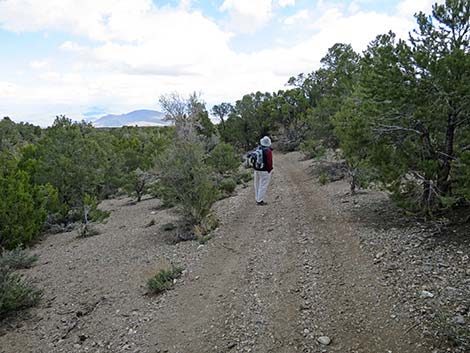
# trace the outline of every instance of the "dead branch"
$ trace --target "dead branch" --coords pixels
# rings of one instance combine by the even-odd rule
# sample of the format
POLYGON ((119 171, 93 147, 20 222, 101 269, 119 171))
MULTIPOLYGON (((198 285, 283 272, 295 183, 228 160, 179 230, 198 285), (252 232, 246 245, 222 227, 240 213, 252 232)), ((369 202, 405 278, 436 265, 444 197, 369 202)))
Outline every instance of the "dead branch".
POLYGON ((420 131, 415 129, 403 127, 402 126, 386 125, 378 125, 382 128, 378 129, 373 129, 373 131, 384 133, 393 132, 399 131, 412 132, 421 136, 422 134, 423 136, 423 132, 420 131))

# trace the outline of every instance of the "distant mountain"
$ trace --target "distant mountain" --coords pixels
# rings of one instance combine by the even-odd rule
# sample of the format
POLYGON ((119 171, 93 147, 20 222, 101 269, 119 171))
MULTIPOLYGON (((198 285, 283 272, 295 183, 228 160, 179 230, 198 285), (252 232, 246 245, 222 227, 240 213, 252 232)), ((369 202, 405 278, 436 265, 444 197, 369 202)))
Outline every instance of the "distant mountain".
POLYGON ((113 114, 106 115, 102 117, 95 120, 92 124, 96 127, 111 127, 134 126, 167 126, 172 124, 167 121, 163 120, 165 114, 158 111, 150 110, 137 110, 126 114, 117 115, 113 114))

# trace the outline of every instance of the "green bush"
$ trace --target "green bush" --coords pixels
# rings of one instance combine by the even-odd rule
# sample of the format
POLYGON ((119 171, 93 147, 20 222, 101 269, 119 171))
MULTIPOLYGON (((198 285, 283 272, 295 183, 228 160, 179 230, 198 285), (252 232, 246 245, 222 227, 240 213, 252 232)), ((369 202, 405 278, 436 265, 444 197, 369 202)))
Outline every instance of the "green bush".
POLYGON ((41 292, 36 289, 24 280, 18 275, 12 272, 10 268, 1 266, 0 269, 0 317, 2 317, 6 314, 35 305, 39 300, 41 296, 41 292))
POLYGON ((173 186, 169 186, 165 184, 160 180, 155 182, 150 186, 149 193, 154 197, 160 199, 162 203, 162 207, 166 208, 170 208, 176 206, 178 198, 177 197, 177 190, 173 186))
POLYGON ((219 222, 217 218, 212 215, 210 216, 205 218, 201 224, 195 225, 193 228, 194 235, 196 239, 199 243, 204 244, 209 240, 212 238, 211 232, 216 229, 219 225, 219 222))
POLYGON ((138 203, 142 198, 145 194, 150 192, 150 188, 152 183, 153 176, 148 172, 145 172, 139 168, 131 172, 127 177, 127 181, 125 185, 124 184, 124 189, 130 197, 131 196, 136 197, 138 203))
POLYGON ((98 209, 97 205, 97 201, 95 196, 85 195, 83 203, 80 225, 78 231, 78 237, 88 237, 93 236, 99 234, 99 232, 93 225, 93 223, 100 222, 104 222, 108 216, 109 217, 110 213, 109 211, 105 211, 98 209))
POLYGON ((100 232, 94 227, 90 224, 80 224, 79 228, 78 229, 78 237, 81 238, 85 238, 94 236, 100 234, 100 232))
POLYGON ((219 184, 219 189, 224 192, 228 194, 229 194, 233 193, 235 189, 237 184, 235 180, 231 178, 226 178, 228 179, 223 179, 219 184))
POLYGON ((39 235, 43 228, 49 210, 57 201, 57 192, 50 185, 40 186, 31 184, 29 175, 25 172, 18 169, 17 162, 12 156, 7 153, 0 153, 0 162, 2 167, 0 171, 0 247, 8 249, 13 249, 22 244, 26 244, 39 235))
POLYGON ((84 202, 83 212, 82 219, 86 218, 85 217, 85 211, 86 213, 86 217, 87 221, 92 222, 103 223, 110 216, 111 212, 102 210, 98 208, 98 204, 96 196, 85 195, 84 202))
POLYGON ((150 294, 158 294, 164 291, 172 288, 174 280, 175 279, 180 277, 183 270, 183 268, 179 267, 174 267, 168 270, 164 269, 159 271, 155 276, 151 278, 147 281, 147 286, 150 294))
POLYGON ((329 182, 329 178, 327 174, 324 172, 322 172, 319 176, 319 182, 321 185, 325 185, 329 182))
POLYGON ((322 143, 313 139, 308 139, 300 144, 300 149, 303 154, 309 159, 322 157, 326 152, 326 150, 322 143))
POLYGON ((245 183, 249 182, 252 180, 253 176, 252 172, 242 172, 237 175, 237 183, 239 183, 239 184, 244 182, 245 183))
POLYGON ((211 207, 218 198, 219 193, 215 184, 212 180, 212 171, 210 167, 204 163, 204 150, 202 144, 195 142, 176 143, 173 148, 169 148, 157 161, 157 167, 159 171, 160 183, 161 187, 173 200, 182 210, 183 214, 190 224, 200 224, 211 212, 211 207))
POLYGON ((233 172, 240 166, 240 159, 233 146, 229 144, 225 143, 219 143, 212 151, 208 159, 208 164, 216 171, 221 174, 233 172))
POLYGON ((18 269, 30 268, 37 260, 37 255, 32 255, 24 249, 18 247, 18 248, 9 251, 7 250, 2 253, 0 257, 0 267, 5 268, 7 267, 13 270, 18 269))

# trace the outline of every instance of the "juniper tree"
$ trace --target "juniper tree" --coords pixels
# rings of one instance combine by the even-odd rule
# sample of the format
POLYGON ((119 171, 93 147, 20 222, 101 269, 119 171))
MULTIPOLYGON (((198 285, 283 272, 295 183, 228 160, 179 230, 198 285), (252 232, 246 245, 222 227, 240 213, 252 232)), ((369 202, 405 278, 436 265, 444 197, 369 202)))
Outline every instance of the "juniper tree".
POLYGON ((33 185, 27 172, 19 169, 17 162, 11 153, 7 152, 0 152, 0 196, 0 238, 0 248, 4 248, 11 249, 21 245, 25 245, 40 234, 49 211, 53 211, 57 198, 57 193, 49 184, 43 185, 33 185))
POLYGON ((416 16, 419 27, 411 36, 410 44, 402 40, 397 40, 393 33, 379 36, 368 47, 361 62, 361 74, 355 92, 335 119, 343 149, 350 152, 348 158, 366 161, 372 167, 378 181, 391 191, 395 197, 409 205, 417 205, 426 212, 430 212, 444 202, 457 197, 467 197, 466 188, 462 186, 469 169, 467 153, 470 122, 470 76, 469 30, 470 2, 458 0, 448 0, 442 5, 434 5, 432 15, 428 17, 422 13, 416 16), (356 143, 364 137, 367 148, 355 148, 356 143))

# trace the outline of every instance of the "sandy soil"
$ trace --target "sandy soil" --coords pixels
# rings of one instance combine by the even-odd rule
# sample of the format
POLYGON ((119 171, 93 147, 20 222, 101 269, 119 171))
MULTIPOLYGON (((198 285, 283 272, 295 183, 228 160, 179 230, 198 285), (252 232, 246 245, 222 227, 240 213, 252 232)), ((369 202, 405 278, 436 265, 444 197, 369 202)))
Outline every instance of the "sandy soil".
POLYGON ((160 226, 178 218, 173 210, 158 210, 159 200, 149 199, 137 204, 130 204, 128 199, 106 201, 102 207, 113 211, 107 223, 100 226, 101 235, 79 240, 74 233, 50 235, 32 250, 40 256, 38 265, 23 272, 44 290, 44 298, 40 305, 19 318, 7 320, 0 329, 0 352, 5 353, 42 352, 166 352, 177 353, 232 352, 282 353, 293 352, 356 352, 360 353, 437 352, 428 336, 424 336, 411 314, 406 299, 396 295, 395 283, 386 280, 374 254, 364 247, 359 236, 363 226, 354 213, 346 212, 338 196, 345 193, 347 186, 344 182, 322 188, 308 172, 309 163, 300 161, 298 154, 275 155, 275 168, 266 206, 256 206, 252 187, 240 188, 235 196, 218 202, 214 210, 222 223, 206 246, 191 241, 172 245, 167 242, 160 226), (156 297, 146 295, 145 282, 159 269, 175 263, 185 267, 184 275, 176 282, 174 289, 156 297), (156 225, 146 227, 153 218, 156 225), (319 343, 328 337, 330 344, 319 343))

